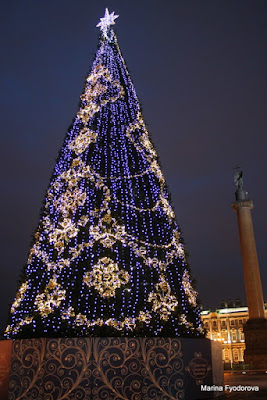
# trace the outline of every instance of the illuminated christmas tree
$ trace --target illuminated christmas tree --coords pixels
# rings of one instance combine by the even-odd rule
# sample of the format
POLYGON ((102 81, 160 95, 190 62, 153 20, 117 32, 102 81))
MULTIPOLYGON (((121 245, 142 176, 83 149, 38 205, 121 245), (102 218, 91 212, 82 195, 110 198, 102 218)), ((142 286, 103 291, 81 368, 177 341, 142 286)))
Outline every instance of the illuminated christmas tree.
POLYGON ((203 336, 199 310, 180 233, 170 201, 164 178, 159 165, 157 154, 151 142, 142 116, 139 102, 117 42, 112 26, 117 16, 106 11, 105 16, 98 25, 101 29, 100 43, 91 71, 86 81, 78 112, 62 146, 47 193, 39 224, 19 289, 11 308, 10 321, 5 334, 9 338, 68 336, 203 336))

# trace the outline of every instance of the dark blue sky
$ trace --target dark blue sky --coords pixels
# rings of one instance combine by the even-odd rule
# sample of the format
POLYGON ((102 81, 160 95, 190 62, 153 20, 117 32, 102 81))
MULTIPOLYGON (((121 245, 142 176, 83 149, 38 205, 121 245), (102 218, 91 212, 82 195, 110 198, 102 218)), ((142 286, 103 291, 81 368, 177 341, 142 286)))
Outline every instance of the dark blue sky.
POLYGON ((106 7, 120 15, 115 26, 120 46, 143 108, 143 114, 153 141, 156 146, 173 201, 174 208, 190 255, 191 270, 196 280, 200 298, 206 307, 218 307, 222 299, 244 297, 243 279, 236 216, 230 206, 234 198, 233 168, 237 163, 244 169, 244 185, 254 201, 253 219, 265 299, 267 299, 267 259, 266 250, 267 225, 266 210, 267 188, 266 182, 267 70, 267 4, 265 0, 194 0, 134 0, 95 1, 77 0, 11 0, 2 5, 0 34, 1 40, 1 150, 1 240, 0 327, 4 326, 9 304, 14 298, 20 271, 27 258, 31 236, 38 223, 39 212, 59 148, 76 111, 86 75, 91 66, 97 47, 99 30, 96 26, 106 7))

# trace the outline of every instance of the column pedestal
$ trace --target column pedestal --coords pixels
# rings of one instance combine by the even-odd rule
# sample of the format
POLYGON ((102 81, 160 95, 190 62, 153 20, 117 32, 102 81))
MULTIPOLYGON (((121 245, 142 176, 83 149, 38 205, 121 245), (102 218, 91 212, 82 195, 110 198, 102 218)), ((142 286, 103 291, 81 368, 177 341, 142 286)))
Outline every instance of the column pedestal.
POLYGON ((249 319, 244 326, 244 330, 246 346, 246 349, 244 353, 244 359, 245 363, 249 365, 249 369, 258 370, 267 369, 267 319, 249 319))

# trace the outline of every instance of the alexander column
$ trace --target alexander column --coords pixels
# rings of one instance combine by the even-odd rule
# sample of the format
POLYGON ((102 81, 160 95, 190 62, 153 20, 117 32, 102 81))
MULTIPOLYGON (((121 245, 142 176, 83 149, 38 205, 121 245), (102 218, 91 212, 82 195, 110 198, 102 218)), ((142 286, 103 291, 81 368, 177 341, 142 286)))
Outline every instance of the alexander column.
POLYGON ((244 277, 246 296, 249 314, 249 318, 247 322, 244 326, 246 349, 244 355, 245 363, 249 364, 251 369, 256 369, 267 368, 267 320, 264 314, 264 306, 262 288, 259 268, 253 227, 251 215, 251 209, 254 208, 252 200, 250 199, 247 191, 243 189, 243 183, 242 172, 238 166, 235 170, 234 180, 237 188, 235 193, 236 201, 232 203, 232 207, 237 214, 240 242, 242 259, 244 277))

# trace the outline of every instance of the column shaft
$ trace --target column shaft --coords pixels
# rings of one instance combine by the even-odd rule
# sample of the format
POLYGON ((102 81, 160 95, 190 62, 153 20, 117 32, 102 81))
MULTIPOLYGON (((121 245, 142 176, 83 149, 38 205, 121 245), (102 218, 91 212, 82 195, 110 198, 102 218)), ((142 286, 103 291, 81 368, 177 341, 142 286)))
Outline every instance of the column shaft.
POLYGON ((264 313, 263 298, 261 282, 254 234, 251 215, 252 201, 251 204, 246 205, 235 203, 235 207, 237 214, 239 231, 241 251, 243 267, 247 303, 249 311, 249 318, 251 319, 264 318, 264 313))

